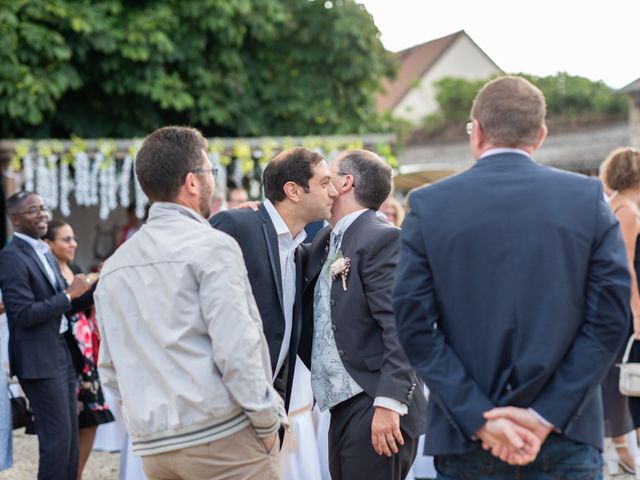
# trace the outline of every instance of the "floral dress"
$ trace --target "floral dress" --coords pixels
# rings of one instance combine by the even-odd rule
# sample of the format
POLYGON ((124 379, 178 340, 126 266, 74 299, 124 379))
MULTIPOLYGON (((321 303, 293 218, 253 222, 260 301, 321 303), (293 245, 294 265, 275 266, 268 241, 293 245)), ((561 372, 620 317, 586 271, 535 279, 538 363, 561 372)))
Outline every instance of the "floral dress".
POLYGON ((84 364, 83 369, 79 376, 77 391, 79 418, 79 428, 90 427, 114 421, 114 418, 105 401, 99 380, 96 363, 99 341, 99 334, 94 316, 82 312, 73 316, 73 333, 84 358, 84 364))
MULTIPOLYGON (((71 319, 71 325, 72 331, 84 360, 84 364, 78 380, 77 393, 79 420, 79 428, 91 427, 114 421, 114 417, 105 400, 99 380, 97 365, 98 353, 100 338, 94 311, 93 309, 86 312, 77 313, 71 319)), ((82 269, 73 263, 69 266, 74 275, 82 273, 82 269)))

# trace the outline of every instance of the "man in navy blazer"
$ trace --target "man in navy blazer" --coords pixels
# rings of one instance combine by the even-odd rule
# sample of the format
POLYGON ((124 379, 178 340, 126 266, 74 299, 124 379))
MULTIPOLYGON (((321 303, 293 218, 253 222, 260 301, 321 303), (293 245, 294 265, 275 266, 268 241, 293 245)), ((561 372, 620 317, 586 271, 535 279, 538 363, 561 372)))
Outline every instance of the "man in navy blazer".
POLYGON ((427 452, 434 456, 439 479, 532 478, 601 478, 603 425, 600 384, 611 365, 629 327, 630 279, 621 235, 598 180, 542 166, 531 158, 546 136, 546 106, 542 93, 523 78, 506 76, 487 83, 475 98, 468 127, 471 150, 477 161, 471 169, 410 194, 410 211, 403 225, 400 256, 393 296, 399 334, 407 355, 427 383, 431 393, 427 416, 427 452), (533 433, 542 446, 536 458, 537 442, 527 436, 533 433))
POLYGON ((285 406, 288 410, 301 328, 302 262, 300 246, 306 236, 304 228, 310 222, 330 219, 333 200, 337 195, 328 166, 321 154, 302 147, 295 147, 281 152, 265 168, 263 179, 266 199, 256 212, 250 209, 237 209, 220 212, 209 221, 213 227, 230 235, 237 241, 242 251, 252 289, 263 323, 264 333, 268 343, 274 380, 274 386, 285 399, 285 406))
POLYGON ((28 398, 35 417, 35 428, 39 443, 39 460, 38 479, 75 479, 77 475, 78 451, 78 417, 76 393, 78 367, 82 365, 81 354, 70 330, 70 325, 66 314, 88 308, 92 303, 91 291, 84 295, 91 287, 91 282, 83 275, 77 275, 67 288, 54 258, 41 238, 47 232, 48 211, 39 196, 31 192, 20 192, 7 198, 7 211, 15 231, 12 243, 0 252, 0 284, 9 324, 9 355, 11 374, 17 376, 21 386, 28 398))

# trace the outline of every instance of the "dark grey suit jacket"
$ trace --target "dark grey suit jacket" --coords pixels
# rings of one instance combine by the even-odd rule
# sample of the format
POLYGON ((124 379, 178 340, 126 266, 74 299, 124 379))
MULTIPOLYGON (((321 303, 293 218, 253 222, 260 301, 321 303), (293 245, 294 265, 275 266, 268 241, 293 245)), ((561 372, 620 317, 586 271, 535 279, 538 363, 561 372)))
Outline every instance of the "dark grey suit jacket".
MULTIPOLYGON (((341 279, 334 280, 331 289, 332 320, 336 344, 346 370, 372 399, 378 396, 389 397, 408 405, 408 414, 401 417, 401 428, 414 439, 424 432, 426 404, 422 385, 408 361, 400 344, 391 305, 391 292, 399 249, 399 230, 378 217, 371 209, 360 215, 343 234, 341 248, 344 257, 349 257, 351 266, 347 278, 347 291, 343 290, 341 279)), ((303 291, 303 312, 305 323, 302 351, 306 353, 303 359, 309 365, 312 336, 314 288, 326 258, 331 229, 327 227, 317 234, 310 249, 305 272, 305 283, 303 291)))
MULTIPOLYGON (((272 371, 274 373, 284 337, 285 327, 280 260, 277 233, 265 208, 262 204, 257 212, 247 209, 228 210, 217 214, 209 221, 213 227, 230 235, 237 241, 242 251, 254 297, 263 322, 263 329, 269 349, 272 371)), ((291 337, 286 365, 288 370, 284 376, 283 390, 286 408, 288 409, 301 329, 301 300, 302 268, 298 253, 296 251, 296 299, 294 304, 291 337)))

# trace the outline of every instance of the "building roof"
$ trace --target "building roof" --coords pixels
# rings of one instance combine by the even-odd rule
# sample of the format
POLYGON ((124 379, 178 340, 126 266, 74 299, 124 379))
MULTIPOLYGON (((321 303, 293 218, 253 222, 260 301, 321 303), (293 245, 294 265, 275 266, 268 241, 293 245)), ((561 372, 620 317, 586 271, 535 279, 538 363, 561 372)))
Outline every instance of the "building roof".
MULTIPOLYGON (((412 88, 417 80, 421 79, 424 75, 436 62, 459 37, 465 36, 477 46, 463 29, 452 34, 420 44, 396 53, 400 65, 395 80, 383 79, 382 86, 385 93, 379 94, 377 98, 377 108, 381 111, 392 110, 412 88)), ((479 51, 483 53, 489 60, 493 62, 479 47, 479 51)))
POLYGON ((626 86, 620 89, 619 92, 624 93, 636 92, 640 91, 640 78, 637 79, 626 86))

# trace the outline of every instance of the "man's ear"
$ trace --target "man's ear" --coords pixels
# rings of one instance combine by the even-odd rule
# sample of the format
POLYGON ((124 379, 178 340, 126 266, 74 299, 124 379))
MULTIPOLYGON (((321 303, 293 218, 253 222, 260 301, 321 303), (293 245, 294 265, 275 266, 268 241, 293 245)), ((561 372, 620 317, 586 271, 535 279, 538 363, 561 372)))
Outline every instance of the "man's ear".
POLYGON ((9 214, 9 219, 12 226, 18 226, 18 215, 14 213, 13 214, 9 214))
POLYGON ((486 140, 484 133, 477 119, 473 119, 472 124, 473 122, 473 128, 472 133, 470 139, 473 148, 478 149, 482 149, 486 140))
POLYGON ((543 125, 538 135, 538 137, 535 144, 534 145, 534 152, 538 150, 542 145, 547 135, 548 131, 546 124, 543 124, 543 125))
POLYGON ((290 182, 286 182, 283 188, 285 194, 288 199, 294 202, 299 202, 302 194, 302 188, 296 183, 292 181, 288 181, 290 182))
POLYGON ((199 194, 199 187, 198 183, 196 179, 196 175, 192 172, 188 172, 182 185, 181 190, 191 196, 199 194))

